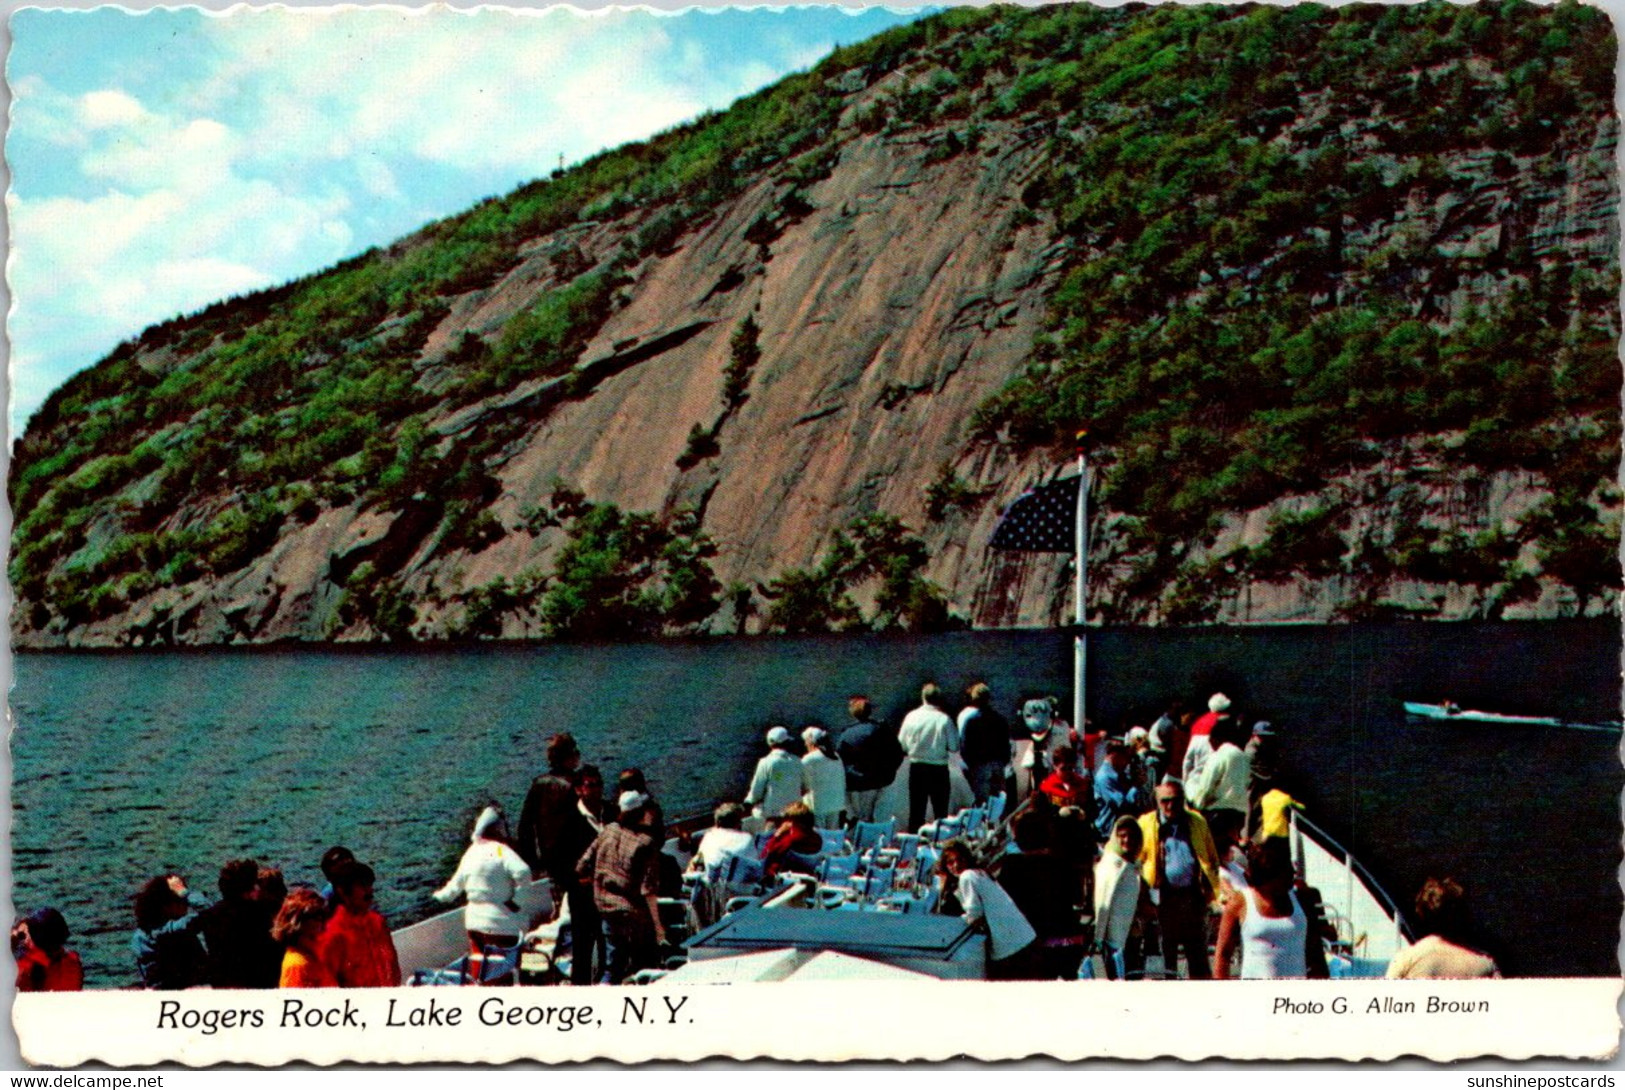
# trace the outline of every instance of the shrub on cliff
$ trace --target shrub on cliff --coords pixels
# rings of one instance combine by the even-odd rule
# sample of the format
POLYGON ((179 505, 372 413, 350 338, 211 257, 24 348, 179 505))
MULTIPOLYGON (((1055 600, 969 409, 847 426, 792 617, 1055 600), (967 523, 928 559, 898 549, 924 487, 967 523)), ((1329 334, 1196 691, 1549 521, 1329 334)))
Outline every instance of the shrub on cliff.
POLYGON ((690 517, 680 515, 669 527, 648 514, 622 512, 612 504, 588 503, 568 524, 569 539, 559 554, 540 601, 539 612, 546 634, 559 639, 604 639, 649 637, 697 629, 718 608, 721 589, 708 562, 716 550, 690 517))
POLYGON ((964 627, 964 620, 953 615, 940 588, 920 575, 930 558, 925 543, 892 515, 874 514, 857 518, 835 536, 817 566, 810 570, 790 569, 763 588, 771 603, 765 622, 766 630, 790 633, 838 632, 857 628, 934 632, 964 627), (873 612, 866 618, 850 593, 867 584, 875 585, 873 612))

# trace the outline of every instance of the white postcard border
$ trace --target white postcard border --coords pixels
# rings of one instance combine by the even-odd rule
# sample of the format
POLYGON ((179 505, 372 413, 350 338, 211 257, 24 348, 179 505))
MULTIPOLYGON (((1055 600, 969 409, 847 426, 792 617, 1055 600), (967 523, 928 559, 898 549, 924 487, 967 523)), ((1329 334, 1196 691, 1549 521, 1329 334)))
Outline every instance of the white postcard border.
POLYGON ((187 1065, 312 1063, 579 1062, 603 1058, 629 1063, 663 1060, 692 1062, 715 1057, 796 1061, 1018 1059, 1342 1060, 1607 1059, 1619 1050, 1621 980, 1590 978, 1504 981, 1094 982, 1027 984, 872 982, 625 988, 409 988, 370 990, 107 992, 19 995, 12 1015, 25 1061, 39 1066, 66 1067, 97 1062, 127 1067, 176 1062, 187 1065))

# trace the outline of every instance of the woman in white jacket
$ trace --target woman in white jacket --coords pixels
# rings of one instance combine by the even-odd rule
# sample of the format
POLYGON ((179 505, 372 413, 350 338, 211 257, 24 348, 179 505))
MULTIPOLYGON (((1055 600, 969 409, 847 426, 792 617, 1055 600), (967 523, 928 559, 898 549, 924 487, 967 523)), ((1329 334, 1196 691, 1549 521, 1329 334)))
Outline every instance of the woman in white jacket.
POLYGON ((806 728, 802 735, 807 754, 802 758, 803 781, 806 793, 803 801, 813 810, 817 828, 835 830, 843 827, 846 807, 846 776, 844 766, 834 752, 834 744, 825 730, 815 725, 806 728))
POLYGON ((530 880, 530 869, 516 850, 506 842, 505 822, 500 810, 489 805, 481 813, 475 823, 470 846, 465 852, 454 875, 443 887, 432 894, 437 901, 452 902, 460 894, 466 894, 465 923, 472 952, 478 956, 486 945, 516 946, 526 928, 515 897, 519 887, 530 880))
POLYGON ((1129 938, 1138 905, 1141 883, 1139 858, 1143 845, 1143 834, 1136 818, 1123 815, 1114 825, 1111 840, 1105 845, 1094 872, 1094 916, 1096 932, 1109 980, 1120 980, 1125 976, 1123 953, 1129 938))

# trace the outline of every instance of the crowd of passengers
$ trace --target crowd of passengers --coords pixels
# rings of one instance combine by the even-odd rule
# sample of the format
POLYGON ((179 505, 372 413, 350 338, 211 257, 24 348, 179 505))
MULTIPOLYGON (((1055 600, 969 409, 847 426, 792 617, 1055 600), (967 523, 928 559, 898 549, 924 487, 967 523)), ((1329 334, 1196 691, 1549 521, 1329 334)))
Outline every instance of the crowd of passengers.
MULTIPOLYGON (((1029 698, 1009 719, 997 710, 988 685, 976 683, 955 715, 934 683, 895 727, 877 721, 869 697, 849 699, 850 722, 837 735, 816 724, 795 737, 786 726, 773 727, 743 799, 720 804, 688 863, 691 880, 715 880, 734 855, 754 855, 769 880, 783 873, 817 874, 827 832, 905 812, 909 834, 958 807, 1004 796, 1009 835, 981 843, 950 839, 937 851, 938 911, 958 914, 987 934, 990 979, 1072 979, 1089 974, 1091 940, 1109 979, 1145 975, 1148 950, 1160 950, 1164 976, 1231 977, 1278 979, 1328 975, 1315 892, 1294 878, 1288 813, 1299 806, 1284 782, 1278 735, 1269 722, 1245 723, 1224 693, 1213 694, 1199 715, 1172 701, 1155 721, 1114 734, 1066 724, 1049 698, 1029 698)), ((517 898, 520 888, 543 876, 568 920, 570 984, 619 983, 671 952, 659 902, 682 892, 682 865, 668 851, 665 817, 640 769, 622 771, 612 794, 568 733, 547 743, 547 770, 530 785, 514 835, 496 804, 482 810, 454 875, 432 895, 443 903, 462 899, 471 958, 520 945, 530 923, 517 898)), ((213 904, 197 896, 177 873, 153 877, 134 896, 133 960, 143 988, 390 987, 403 981, 389 926, 373 904, 375 872, 339 846, 320 860, 325 886, 286 885, 280 870, 243 858, 224 864, 213 904)), ((1389 977, 1452 978, 1499 976, 1495 962, 1473 944, 1463 888, 1448 877, 1424 883, 1411 921, 1421 939, 1392 961, 1389 977)), ((84 974, 61 913, 44 907, 18 921, 11 934, 19 991, 78 990, 84 974)))

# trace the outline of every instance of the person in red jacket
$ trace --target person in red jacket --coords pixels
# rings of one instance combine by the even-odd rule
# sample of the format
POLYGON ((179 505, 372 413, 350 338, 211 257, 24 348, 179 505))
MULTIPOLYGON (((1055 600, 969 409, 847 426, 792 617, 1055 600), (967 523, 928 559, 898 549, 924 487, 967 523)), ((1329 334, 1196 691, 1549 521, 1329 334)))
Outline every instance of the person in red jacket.
POLYGON ((386 921, 373 906, 375 876, 371 868, 359 862, 352 861, 338 866, 334 875, 334 910, 320 938, 319 958, 341 987, 395 987, 401 983, 401 972, 397 954, 386 921))
POLYGON ((78 991, 83 989, 83 969, 78 953, 64 948, 70 932, 62 915, 52 907, 33 911, 15 926, 12 933, 12 947, 18 963, 17 992, 64 991, 78 991))
POLYGON ((804 803, 796 802, 787 808, 779 825, 761 852, 766 877, 773 878, 784 868, 801 873, 813 873, 817 867, 817 855, 822 849, 822 838, 817 830, 813 812, 804 803))
POLYGON ((1078 755, 1076 748, 1068 742, 1054 749, 1054 767, 1040 784, 1039 791, 1052 802, 1056 808, 1073 807, 1086 811, 1091 810, 1092 794, 1091 782, 1076 771, 1078 755))

